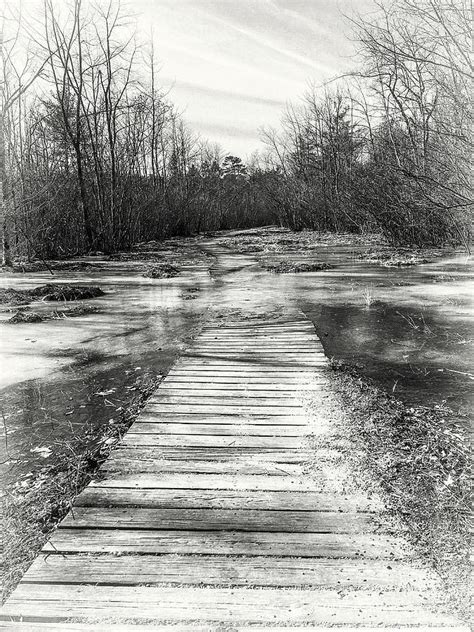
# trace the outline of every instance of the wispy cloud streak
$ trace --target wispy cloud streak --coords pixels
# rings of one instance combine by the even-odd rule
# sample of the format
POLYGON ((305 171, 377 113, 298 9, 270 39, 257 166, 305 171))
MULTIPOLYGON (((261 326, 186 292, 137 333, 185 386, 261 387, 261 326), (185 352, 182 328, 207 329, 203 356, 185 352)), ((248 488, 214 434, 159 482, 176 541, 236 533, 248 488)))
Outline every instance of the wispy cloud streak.
POLYGON ((258 129, 263 125, 277 125, 286 101, 298 99, 307 88, 309 82, 321 83, 347 69, 354 52, 353 45, 344 35, 345 26, 341 11, 350 12, 352 8, 364 10, 373 0, 134 0, 137 11, 142 14, 142 27, 148 30, 153 26, 156 50, 163 68, 162 77, 167 85, 174 85, 172 98, 203 135, 208 133, 212 141, 219 142, 233 152, 238 150, 248 154, 260 146, 258 129))

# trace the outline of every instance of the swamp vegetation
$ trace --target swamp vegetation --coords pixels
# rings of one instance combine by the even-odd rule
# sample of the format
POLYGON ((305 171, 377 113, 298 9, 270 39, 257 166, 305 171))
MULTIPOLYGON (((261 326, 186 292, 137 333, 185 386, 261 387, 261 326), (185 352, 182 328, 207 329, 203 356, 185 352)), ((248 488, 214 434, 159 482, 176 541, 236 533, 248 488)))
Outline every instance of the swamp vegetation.
POLYGON ((394 0, 351 22, 360 57, 351 75, 310 91, 284 111, 279 130, 262 129, 265 150, 244 161, 195 135, 160 85, 154 46, 130 36, 130 22, 119 3, 66 2, 63 8, 46 0, 42 17, 31 25, 10 1, 4 17, 0 112, 0 225, 3 264, 0 279, 2 460, 5 548, 4 597, 9 594, 72 502, 128 428, 155 388, 207 319, 229 318, 244 300, 247 286, 258 287, 269 312, 291 302, 312 321, 331 363, 330 382, 346 413, 340 429, 357 448, 354 466, 363 481, 377 480, 388 510, 406 532, 419 554, 443 579, 450 608, 465 616, 467 607, 467 468, 472 379, 472 266, 469 255, 472 224, 472 110, 470 100, 472 65, 468 51, 470 10, 466 1, 394 0), (224 305, 213 265, 216 248, 231 252, 241 274, 231 302, 224 305))
POLYGON ((297 229, 382 233, 391 245, 418 247, 459 244, 469 247, 472 213, 472 137, 470 34, 470 8, 466 0, 394 0, 374 6, 374 11, 348 21, 350 37, 358 43, 358 57, 351 74, 309 91, 283 113, 280 129, 262 129, 263 150, 245 161, 200 138, 188 126, 160 84, 156 49, 132 32, 128 13, 114 0, 99 3, 71 0, 59 6, 51 0, 45 0, 43 12, 30 24, 15 2, 8 2, 3 20, 4 52, 0 66, 4 88, 0 105, 0 177, 3 187, 0 211, 4 264, 27 265, 33 260, 58 259, 86 253, 124 251, 139 242, 217 230, 275 224, 297 229))

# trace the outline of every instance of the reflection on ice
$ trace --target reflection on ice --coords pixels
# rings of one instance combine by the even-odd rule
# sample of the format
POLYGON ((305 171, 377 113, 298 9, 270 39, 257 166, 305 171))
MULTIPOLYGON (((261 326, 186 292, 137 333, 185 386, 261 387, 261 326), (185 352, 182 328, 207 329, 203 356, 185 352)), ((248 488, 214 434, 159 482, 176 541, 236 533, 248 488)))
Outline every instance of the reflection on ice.
MULTIPOLYGON (((33 467, 44 458, 40 449, 81 430, 109 422, 119 408, 130 400, 130 387, 143 372, 165 373, 198 329, 206 314, 281 314, 297 305, 313 322, 328 356, 357 363, 364 373, 400 397, 417 404, 435 405, 445 402, 458 413, 468 412, 472 365, 472 265, 462 256, 439 259, 434 263, 406 268, 390 268, 358 260, 354 247, 320 248, 306 257, 297 254, 239 255, 214 263, 211 277, 207 271, 212 260, 182 267, 183 275, 170 279, 150 279, 142 276, 143 265, 135 261, 107 261, 96 268, 60 273, 53 282, 99 285, 107 294, 91 301, 100 311, 89 315, 40 323, 10 325, 0 321, 2 410, 8 443, 7 467, 33 467), (335 266, 329 270, 296 274, 268 274, 257 263, 261 255, 277 261, 282 257, 326 261, 335 266)), ((52 281, 47 272, 23 275, 2 275, 0 283, 3 287, 31 287, 52 281)), ((212 255, 221 252, 215 240, 201 243, 212 255)), ((42 310, 52 306, 39 303, 33 309, 42 310)), ((4 322, 10 315, 4 312, 0 316, 4 322)))

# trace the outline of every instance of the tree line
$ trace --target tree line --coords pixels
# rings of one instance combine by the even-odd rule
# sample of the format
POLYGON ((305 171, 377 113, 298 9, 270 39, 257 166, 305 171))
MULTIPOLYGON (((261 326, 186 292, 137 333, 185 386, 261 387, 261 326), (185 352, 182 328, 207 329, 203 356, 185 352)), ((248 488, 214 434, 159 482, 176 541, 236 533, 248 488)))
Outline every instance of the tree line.
POLYGON ((288 107, 281 131, 266 131, 266 139, 280 182, 274 194, 284 222, 296 229, 306 227, 327 230, 381 230, 391 243, 422 246, 449 243, 469 244, 472 217, 472 91, 473 65, 469 55, 470 37, 470 4, 463 0, 394 0, 376 4, 378 11, 369 18, 352 19, 353 34, 359 44, 360 67, 335 87, 309 91, 300 107, 288 107))
POLYGON ((472 63, 469 56, 469 8, 467 0, 394 0, 367 18, 352 19, 352 27, 359 45, 359 70, 329 86, 309 91, 298 105, 288 106, 280 129, 261 131, 267 148, 248 163, 199 138, 187 125, 160 85, 154 46, 137 44, 130 18, 116 0, 106 0, 93 5, 83 0, 70 0, 62 5, 46 0, 35 22, 26 24, 14 3, 3 16, 1 34, 0 187, 0 221, 4 264, 13 258, 49 258, 95 251, 111 252, 141 241, 219 229, 256 226, 275 222, 296 230, 307 228, 336 231, 381 230, 393 244, 419 245, 469 242, 473 192, 470 177, 472 146, 472 63))

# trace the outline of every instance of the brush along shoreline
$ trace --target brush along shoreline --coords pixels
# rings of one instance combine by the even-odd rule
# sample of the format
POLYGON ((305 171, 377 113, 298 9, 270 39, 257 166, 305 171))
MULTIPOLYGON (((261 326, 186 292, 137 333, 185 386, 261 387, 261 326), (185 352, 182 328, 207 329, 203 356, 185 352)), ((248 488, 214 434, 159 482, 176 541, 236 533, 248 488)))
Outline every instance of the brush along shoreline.
POLYGON ((443 583, 446 608, 467 621, 469 620, 470 601, 469 588, 470 566, 469 560, 470 542, 469 520, 470 512, 470 482, 469 477, 470 445, 467 431, 457 423, 452 411, 446 407, 410 406, 388 393, 362 374, 358 367, 339 361, 332 360, 330 385, 346 416, 343 424, 349 430, 355 453, 359 455, 351 465, 367 486, 375 483, 389 513, 406 528, 405 533, 418 555, 438 573, 443 583))

